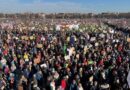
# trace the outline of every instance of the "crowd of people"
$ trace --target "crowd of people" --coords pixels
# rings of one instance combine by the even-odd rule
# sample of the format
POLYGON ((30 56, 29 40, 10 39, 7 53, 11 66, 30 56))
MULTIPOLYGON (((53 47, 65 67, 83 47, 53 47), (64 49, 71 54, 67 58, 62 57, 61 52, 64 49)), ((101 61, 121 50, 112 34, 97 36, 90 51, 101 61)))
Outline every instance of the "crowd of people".
MULTIPOLYGON (((12 29, 7 28, 1 26, 0 35, 0 90, 128 90, 127 76, 129 72, 130 62, 130 50, 129 52, 130 46, 130 41, 128 37, 129 32, 127 36, 123 32, 114 30, 114 29, 104 25, 105 24, 97 25, 94 28, 93 25, 86 26, 85 28, 83 27, 79 30, 64 30, 59 31, 53 30, 43 30, 46 29, 42 27, 40 31, 35 28, 31 29, 32 28, 24 28, 22 31, 20 28, 12 27, 12 29)), ((21 25, 17 25, 22 28, 22 23, 21 25)))

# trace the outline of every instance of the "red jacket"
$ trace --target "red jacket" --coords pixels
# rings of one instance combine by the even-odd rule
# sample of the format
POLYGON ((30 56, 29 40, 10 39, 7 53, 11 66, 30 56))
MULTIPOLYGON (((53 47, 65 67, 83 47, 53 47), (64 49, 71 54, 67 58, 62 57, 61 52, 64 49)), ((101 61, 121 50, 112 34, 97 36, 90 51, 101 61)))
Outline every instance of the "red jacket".
POLYGON ((63 79, 61 82, 61 87, 64 89, 66 89, 66 81, 63 79))

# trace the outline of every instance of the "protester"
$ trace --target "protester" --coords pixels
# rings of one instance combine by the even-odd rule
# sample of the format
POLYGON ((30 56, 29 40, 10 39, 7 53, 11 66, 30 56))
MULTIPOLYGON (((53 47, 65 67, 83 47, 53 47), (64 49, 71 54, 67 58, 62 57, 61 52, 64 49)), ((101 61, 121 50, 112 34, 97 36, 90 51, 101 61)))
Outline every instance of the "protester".
POLYGON ((118 90, 122 89, 127 90, 128 88, 127 81, 127 77, 129 70, 129 66, 130 59, 128 50, 130 49, 129 41, 129 37, 125 36, 125 35, 122 31, 114 29, 106 25, 102 24, 89 24, 89 25, 84 22, 79 21, 80 23, 79 29, 74 30, 76 29, 70 30, 67 28, 56 31, 53 25, 49 27, 50 24, 43 26, 44 24, 41 22, 35 21, 31 21, 27 26, 24 21, 22 22, 15 21, 15 23, 10 22, 9 27, 7 23, 5 26, 3 22, 1 25, 0 44, 0 88, 4 90, 18 90, 20 87, 20 90, 99 90, 97 89, 104 90, 110 89, 113 90, 118 90))

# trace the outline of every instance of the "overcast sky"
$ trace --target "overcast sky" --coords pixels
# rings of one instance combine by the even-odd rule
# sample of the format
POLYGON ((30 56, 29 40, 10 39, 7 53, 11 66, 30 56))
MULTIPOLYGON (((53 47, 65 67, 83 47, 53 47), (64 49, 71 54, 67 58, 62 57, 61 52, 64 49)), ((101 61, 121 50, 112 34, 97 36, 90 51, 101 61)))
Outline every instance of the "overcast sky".
POLYGON ((51 13, 66 12, 70 12, 68 13, 73 12, 86 13, 91 12, 95 13, 106 12, 130 12, 130 0, 0 0, 0 12, 6 13, 27 12, 38 12, 51 13))

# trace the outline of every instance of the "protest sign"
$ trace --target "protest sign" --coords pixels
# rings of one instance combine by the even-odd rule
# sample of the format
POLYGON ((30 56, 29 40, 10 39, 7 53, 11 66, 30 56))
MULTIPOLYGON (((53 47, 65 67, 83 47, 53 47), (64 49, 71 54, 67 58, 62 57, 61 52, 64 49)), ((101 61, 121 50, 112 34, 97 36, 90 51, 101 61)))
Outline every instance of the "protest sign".
POLYGON ((37 44, 37 48, 42 48, 44 46, 41 44, 37 44))
POLYGON ((127 42, 130 42, 130 38, 127 38, 127 42))

